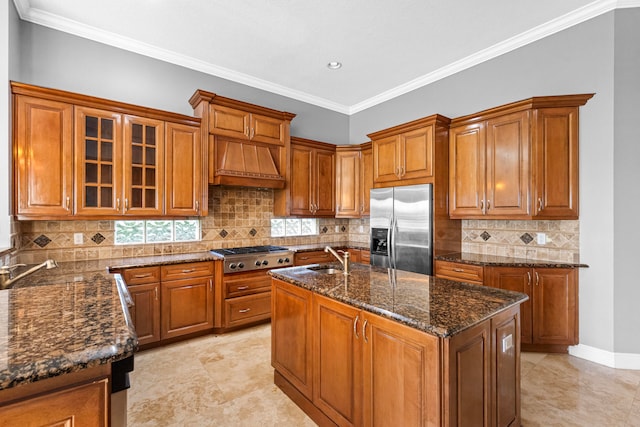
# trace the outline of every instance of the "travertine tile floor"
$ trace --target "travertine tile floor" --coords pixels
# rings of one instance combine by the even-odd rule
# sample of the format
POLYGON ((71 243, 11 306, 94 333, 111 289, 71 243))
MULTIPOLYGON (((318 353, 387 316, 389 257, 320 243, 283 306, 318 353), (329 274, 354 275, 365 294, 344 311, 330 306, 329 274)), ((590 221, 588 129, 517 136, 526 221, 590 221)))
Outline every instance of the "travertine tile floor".
MULTIPOLYGON (((128 397, 128 419, 130 427, 149 426, 220 426, 274 426, 283 427, 316 425, 273 384, 273 371, 270 365, 270 325, 267 324, 234 333, 217 336, 207 336, 137 354, 128 397)), ((523 353, 522 364, 522 425, 526 427, 542 426, 640 426, 640 371, 616 370, 567 355, 523 353)))

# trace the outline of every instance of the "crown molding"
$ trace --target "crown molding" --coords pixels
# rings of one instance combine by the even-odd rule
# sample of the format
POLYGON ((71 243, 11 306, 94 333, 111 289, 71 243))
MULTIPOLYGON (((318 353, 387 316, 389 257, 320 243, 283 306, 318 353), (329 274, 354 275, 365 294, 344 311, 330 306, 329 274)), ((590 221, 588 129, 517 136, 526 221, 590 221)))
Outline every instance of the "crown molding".
POLYGON ((616 9, 640 7, 640 0, 598 0, 564 15, 445 66, 351 106, 341 104, 249 75, 241 73, 184 55, 70 20, 31 7, 29 0, 14 0, 20 18, 33 23, 157 59, 283 96, 348 115, 352 115, 477 65, 603 14, 616 9))

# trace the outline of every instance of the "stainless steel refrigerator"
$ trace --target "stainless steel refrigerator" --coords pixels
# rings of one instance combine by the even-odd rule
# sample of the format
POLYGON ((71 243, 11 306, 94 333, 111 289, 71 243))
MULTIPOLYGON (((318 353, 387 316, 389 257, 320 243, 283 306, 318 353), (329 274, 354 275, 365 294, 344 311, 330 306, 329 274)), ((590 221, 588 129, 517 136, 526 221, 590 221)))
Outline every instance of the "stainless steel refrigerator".
POLYGON ((425 184, 388 188, 372 189, 370 195, 371 261, 373 265, 432 275, 433 221, 433 197, 432 184, 425 184))

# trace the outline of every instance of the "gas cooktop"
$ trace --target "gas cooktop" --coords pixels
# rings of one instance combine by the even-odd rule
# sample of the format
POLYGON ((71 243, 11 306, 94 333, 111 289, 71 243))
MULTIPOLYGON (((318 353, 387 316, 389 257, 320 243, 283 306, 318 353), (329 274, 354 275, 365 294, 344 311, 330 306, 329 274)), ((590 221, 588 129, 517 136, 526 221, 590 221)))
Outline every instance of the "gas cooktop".
POLYGON ((278 246, 267 245, 265 246, 254 246, 248 247, 230 248, 226 248, 214 249, 210 251, 218 254, 222 256, 230 255, 251 254, 257 254, 286 251, 290 251, 287 248, 278 246))
POLYGON ((211 252, 224 257, 224 273, 232 273, 236 272, 267 269, 290 266, 293 265, 293 252, 285 247, 266 245, 268 246, 258 246, 234 248, 224 248, 211 250, 211 252))

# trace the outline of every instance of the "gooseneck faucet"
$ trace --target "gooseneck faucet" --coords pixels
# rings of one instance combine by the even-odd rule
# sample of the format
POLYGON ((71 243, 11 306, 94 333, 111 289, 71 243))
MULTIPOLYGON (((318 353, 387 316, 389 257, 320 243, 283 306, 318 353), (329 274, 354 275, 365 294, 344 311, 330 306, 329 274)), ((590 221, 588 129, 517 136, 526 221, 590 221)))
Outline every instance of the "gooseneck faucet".
POLYGON ((18 267, 27 266, 24 264, 17 264, 9 266, 0 266, 0 289, 5 289, 11 286, 15 282, 20 279, 25 277, 43 268, 50 269, 58 267, 58 265, 55 260, 49 259, 41 264, 37 265, 13 278, 10 278, 11 271, 18 267))
POLYGON ((340 250, 336 252, 336 251, 329 246, 325 246, 324 252, 329 252, 342 264, 343 268, 343 274, 349 274, 350 270, 350 256, 349 252, 344 251, 340 250), (343 253, 344 257, 340 256, 339 253, 343 253))

